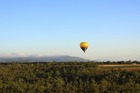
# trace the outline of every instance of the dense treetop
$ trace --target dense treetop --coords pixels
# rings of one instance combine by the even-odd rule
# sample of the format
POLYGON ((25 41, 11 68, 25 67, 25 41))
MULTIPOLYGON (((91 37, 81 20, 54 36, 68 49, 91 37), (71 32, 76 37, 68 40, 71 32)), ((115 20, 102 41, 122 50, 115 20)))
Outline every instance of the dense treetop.
POLYGON ((10 63, 0 63, 0 93, 67 93, 117 93, 140 93, 140 70, 130 71, 126 70, 122 70, 121 68, 116 69, 110 68, 102 68, 98 66, 102 63, 88 62, 56 62, 38 63, 40 62, 32 63, 19 63, 14 62, 10 63))

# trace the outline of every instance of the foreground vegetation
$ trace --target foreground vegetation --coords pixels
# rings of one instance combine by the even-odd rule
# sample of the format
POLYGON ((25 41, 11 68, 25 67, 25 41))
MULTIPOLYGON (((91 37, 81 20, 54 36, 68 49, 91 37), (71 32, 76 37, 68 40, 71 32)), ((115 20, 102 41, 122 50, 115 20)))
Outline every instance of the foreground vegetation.
POLYGON ((17 63, 13 62, 11 63, 0 63, 0 93, 67 93, 117 93, 140 93, 140 71, 139 69, 130 71, 119 68, 117 69, 100 67, 99 65, 103 64, 104 63, 84 62, 61 62, 35 63, 17 63))

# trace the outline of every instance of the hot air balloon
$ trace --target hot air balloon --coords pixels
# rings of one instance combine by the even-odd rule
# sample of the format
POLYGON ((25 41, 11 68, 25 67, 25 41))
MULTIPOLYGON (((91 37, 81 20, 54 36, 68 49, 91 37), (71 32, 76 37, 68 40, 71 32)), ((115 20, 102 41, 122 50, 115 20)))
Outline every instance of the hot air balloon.
POLYGON ((81 42, 80 44, 80 48, 85 52, 87 49, 89 45, 87 42, 81 42))

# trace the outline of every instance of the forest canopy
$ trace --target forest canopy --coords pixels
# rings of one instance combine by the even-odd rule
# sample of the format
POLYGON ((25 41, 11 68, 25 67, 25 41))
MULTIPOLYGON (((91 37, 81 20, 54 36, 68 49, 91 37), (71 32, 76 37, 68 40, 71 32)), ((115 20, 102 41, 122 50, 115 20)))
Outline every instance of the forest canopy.
MULTIPOLYGON (((14 62, 10 63, 0 63, 0 93, 67 93, 117 93, 140 93, 140 71, 139 69, 131 70, 123 69, 118 67, 114 68, 103 67, 99 66, 104 64, 105 63, 87 62, 46 62, 42 63, 38 62, 32 63, 21 63, 14 62)), ((138 68, 140 67, 134 66, 134 68, 138 68)), ((129 69, 132 66, 128 66, 129 69)), ((127 66, 123 67, 124 68, 127 66)))

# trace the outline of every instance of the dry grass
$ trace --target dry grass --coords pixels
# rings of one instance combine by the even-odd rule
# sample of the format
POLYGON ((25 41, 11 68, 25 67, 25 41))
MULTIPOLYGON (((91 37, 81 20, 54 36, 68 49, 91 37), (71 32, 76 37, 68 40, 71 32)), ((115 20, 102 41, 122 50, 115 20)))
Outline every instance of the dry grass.
POLYGON ((105 68, 118 69, 131 71, 140 70, 140 64, 106 64, 102 65, 98 65, 100 66, 98 67, 105 68))

